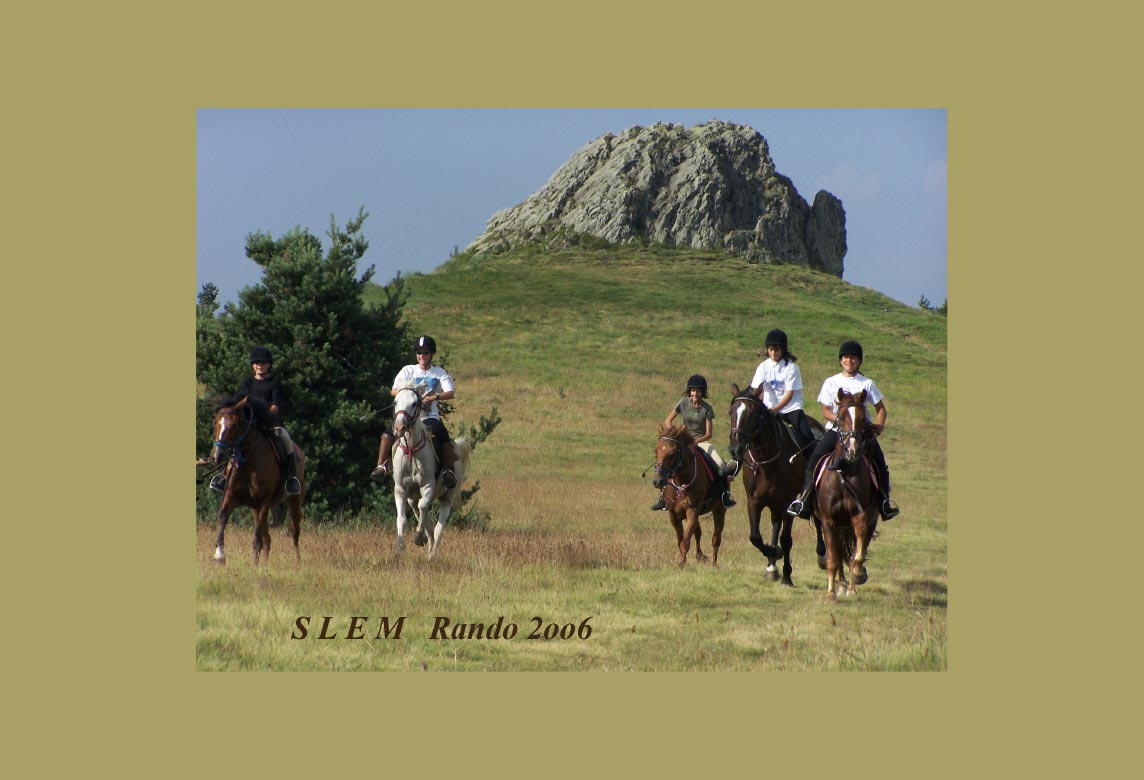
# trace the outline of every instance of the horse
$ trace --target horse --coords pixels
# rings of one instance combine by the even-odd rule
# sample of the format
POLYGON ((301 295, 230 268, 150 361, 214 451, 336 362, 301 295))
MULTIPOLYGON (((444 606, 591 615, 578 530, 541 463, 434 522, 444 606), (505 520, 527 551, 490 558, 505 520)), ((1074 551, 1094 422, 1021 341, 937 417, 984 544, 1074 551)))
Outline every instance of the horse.
POLYGON ((721 489, 702 452, 684 425, 674 427, 660 423, 652 484, 661 491, 671 522, 676 534, 679 551, 678 567, 685 565, 691 539, 695 539, 695 559, 701 562, 708 560, 701 550, 701 537, 700 516, 711 512, 714 521, 711 566, 717 566, 726 509, 722 503, 721 489), (683 525, 684 516, 687 520, 686 530, 683 525))
MULTIPOLYGON (((300 560, 299 543, 302 495, 287 496, 284 491, 284 473, 278 458, 276 445, 260 424, 254 404, 245 396, 236 403, 221 406, 216 410, 212 425, 214 441, 209 461, 218 466, 225 464, 226 487, 218 513, 219 527, 214 561, 225 564, 224 533, 231 512, 238 506, 250 506, 254 519, 254 538, 253 542, 254 564, 258 565, 261 553, 265 550, 265 561, 269 564, 270 548, 270 534, 268 528, 268 517, 272 512, 280 519, 283 503, 289 510, 291 521, 290 531, 293 541, 296 560, 300 560)), ((304 485, 304 453, 294 444, 296 476, 304 485)))
MULTIPOLYGON (((750 524, 750 542, 769 560, 765 571, 772 580, 780 579, 776 563, 780 556, 783 560, 781 584, 793 588, 791 558, 793 517, 785 511, 801 490, 807 454, 796 445, 779 415, 769 410, 756 396, 740 390, 737 384, 732 384, 732 403, 729 408, 730 424, 729 455, 742 465, 743 483, 748 500, 748 516, 750 524), (760 530, 761 513, 764 508, 770 509, 772 527, 771 544, 764 543, 760 530)), ((816 518, 814 522, 820 568, 826 567, 826 551, 821 529, 816 518)), ((821 430, 821 426, 815 419, 807 417, 810 423, 821 430)))
POLYGON ((428 559, 433 559, 437 552, 448 518, 453 511, 459 511, 462 503, 462 484, 469 465, 471 446, 464 437, 454 439, 456 487, 448 488, 437 474, 438 458, 430 433, 420 417, 422 397, 412 386, 402 386, 395 397, 394 432, 394 450, 392 458, 392 474, 394 481, 394 497, 397 513, 397 535, 395 556, 400 556, 404 550, 404 533, 409 511, 418 521, 413 543, 421 547, 429 542, 428 559), (431 503, 436 498, 439 504, 438 518, 431 537, 425 528, 431 503))
POLYGON ((839 581, 841 565, 848 562, 849 572, 845 595, 855 595, 857 585, 865 583, 868 577, 865 567, 866 555, 870 542, 875 538, 879 515, 872 467, 864 451, 867 419, 865 405, 867 394, 864 389, 855 396, 839 388, 836 426, 839 437, 829 468, 823 467, 819 475, 815 503, 816 514, 821 520, 826 539, 827 555, 828 598, 833 599, 844 592, 839 581))

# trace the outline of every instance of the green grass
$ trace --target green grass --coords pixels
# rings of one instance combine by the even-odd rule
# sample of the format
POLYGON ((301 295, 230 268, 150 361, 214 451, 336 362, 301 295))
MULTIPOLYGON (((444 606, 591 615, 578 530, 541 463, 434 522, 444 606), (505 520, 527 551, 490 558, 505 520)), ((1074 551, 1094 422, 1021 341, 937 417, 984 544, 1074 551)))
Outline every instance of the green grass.
MULTIPOLYGON (((203 669, 574 670, 935 670, 946 669, 946 319, 799 267, 755 265, 709 253, 651 248, 598 247, 550 253, 518 253, 482 262, 460 255, 435 274, 412 276, 406 316, 415 331, 434 335, 458 384, 454 429, 497 406, 505 421, 473 455, 472 477, 482 482, 477 501, 492 519, 486 531, 447 531, 438 559, 427 563, 421 549, 410 546, 401 562, 393 560, 393 535, 378 528, 304 525, 300 565, 277 532, 270 569, 254 572, 249 561, 250 528, 244 517, 228 534, 229 566, 212 565, 213 527, 199 525, 198 665, 203 669), (763 580, 764 560, 748 542, 745 500, 729 512, 718 569, 692 562, 677 570, 674 537, 664 514, 647 511, 655 492, 640 473, 652 462, 657 423, 669 412, 692 372, 707 376, 716 413, 714 443, 725 453, 730 382, 747 383, 758 363, 762 337, 772 326, 786 329, 800 362, 812 415, 818 386, 837 369, 837 344, 856 337, 866 348, 865 370, 886 394, 890 420, 883 441, 903 515, 880 528, 868 562, 871 580, 854 599, 825 602, 825 573, 817 569, 809 523, 796 523, 793 590, 763 580), (491 622, 503 615, 527 634, 533 614, 560 625, 591 619, 588 640, 429 640, 437 614, 458 622, 491 622), (289 639, 297 615, 334 615, 343 628, 351 615, 396 617, 409 616, 402 640, 289 639)), ((702 542, 708 553, 711 528, 707 518, 702 542)))

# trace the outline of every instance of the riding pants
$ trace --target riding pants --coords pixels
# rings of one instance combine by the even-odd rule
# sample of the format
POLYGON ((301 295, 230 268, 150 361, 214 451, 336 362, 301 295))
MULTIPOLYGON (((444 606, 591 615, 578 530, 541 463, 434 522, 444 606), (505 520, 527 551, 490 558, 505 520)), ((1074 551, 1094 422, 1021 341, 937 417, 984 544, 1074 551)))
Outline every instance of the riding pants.
POLYGON ((804 454, 810 443, 814 441, 814 437, 807 418, 803 409, 799 409, 789 412, 779 412, 786 419, 795 431, 799 446, 803 448, 804 454))

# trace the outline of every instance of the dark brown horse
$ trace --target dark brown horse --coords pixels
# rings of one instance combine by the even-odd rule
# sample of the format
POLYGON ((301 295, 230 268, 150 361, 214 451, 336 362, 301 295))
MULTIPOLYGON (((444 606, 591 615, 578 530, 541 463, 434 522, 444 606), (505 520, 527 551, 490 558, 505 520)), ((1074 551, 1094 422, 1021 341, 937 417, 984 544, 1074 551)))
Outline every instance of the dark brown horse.
POLYGON ((827 550, 828 598, 833 599, 842 594, 851 595, 856 593, 856 586, 867 581, 865 564, 868 547, 875 536, 879 516, 872 467, 864 450, 866 428, 865 389, 854 396, 841 388, 838 392, 838 409, 836 423, 839 439, 832 458, 827 464, 836 468, 823 468, 818 479, 815 504, 817 516, 821 519, 827 550), (842 565, 848 565, 849 573, 845 592, 840 581, 842 565))
MULTIPOLYGON (((779 415, 770 411, 756 396, 741 391, 737 385, 732 385, 733 398, 730 407, 730 456, 741 464, 744 488, 748 498, 748 515, 750 526, 750 541, 768 560, 767 573, 774 580, 779 579, 776 562, 779 557, 783 557, 782 585, 793 586, 791 558, 793 517, 785 511, 801 489, 808 451, 802 452, 792 439, 779 415), (761 515, 763 508, 770 508, 772 528, 770 544, 765 543, 760 531, 761 515)), ((820 567, 825 568, 825 546, 820 526, 816 518, 814 522, 820 567)), ((807 417, 810 424, 821 429, 819 422, 807 417)))
POLYGON ((684 425, 674 427, 660 423, 659 438, 656 448, 655 474, 651 484, 660 489, 673 527, 676 533, 679 552, 678 566, 684 566, 692 537, 695 541, 697 561, 707 561, 700 547, 701 538, 700 516, 711 512, 714 522, 711 565, 717 565, 726 510, 721 501, 721 489, 702 452, 684 425), (685 529, 683 522, 685 517, 687 522, 685 529))
MULTIPOLYGON (((273 509, 280 514, 283 503, 289 508, 292 534, 296 559, 301 559, 298 548, 303 494, 288 497, 284 491, 284 473, 276 451, 276 444, 262 428, 247 397, 243 397, 238 403, 217 408, 213 422, 214 443, 210 459, 217 467, 225 463, 226 487, 218 513, 219 528, 214 559, 221 564, 225 562, 224 533, 231 512, 238 506, 250 506, 254 519, 253 553, 256 566, 263 551, 268 564, 270 551, 269 516, 273 509)), ((295 443, 296 477, 304 484, 304 454, 295 443)))

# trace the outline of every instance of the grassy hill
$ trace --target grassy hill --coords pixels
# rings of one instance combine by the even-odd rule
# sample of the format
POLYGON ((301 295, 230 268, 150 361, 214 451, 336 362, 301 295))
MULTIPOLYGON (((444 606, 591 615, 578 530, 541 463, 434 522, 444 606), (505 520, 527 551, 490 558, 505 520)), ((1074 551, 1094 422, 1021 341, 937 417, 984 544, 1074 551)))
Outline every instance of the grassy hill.
POLYGON ((946 669, 946 318, 800 267, 755 265, 714 253, 655 248, 593 246, 559 252, 517 253, 482 261, 459 255, 435 273, 410 277, 406 316, 414 332, 433 335, 458 385, 452 431, 497 407, 504 422, 472 458, 480 508, 492 517, 486 530, 449 530, 438 559, 428 564, 417 547, 395 562, 392 531, 303 527, 303 564, 287 560, 276 540, 276 593, 259 592, 248 563, 232 564, 225 575, 210 568, 211 527, 201 526, 199 667, 309 669, 921 669, 946 669), (656 493, 641 473, 652 463, 658 424, 681 396, 689 374, 706 375, 716 415, 713 443, 727 453, 729 384, 750 381, 766 331, 783 327, 800 362, 810 409, 823 378, 837 372, 837 344, 850 337, 863 342, 866 372, 886 394, 889 421, 883 440, 902 514, 882 527, 869 556, 870 581, 852 600, 824 603, 825 573, 817 569, 810 523, 795 523, 794 590, 763 580, 764 559, 750 546, 742 483, 736 480, 737 507, 729 511, 718 570, 692 562, 677 570, 675 539, 665 514, 647 511, 656 493), (408 615, 411 628, 401 642, 290 642, 282 616, 318 613, 325 615, 408 615), (458 622, 512 620, 527 634, 533 617, 563 625, 592 619, 590 640, 445 642, 428 636, 435 615, 458 622))

